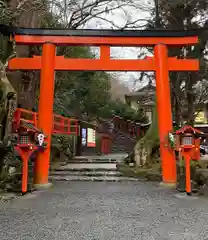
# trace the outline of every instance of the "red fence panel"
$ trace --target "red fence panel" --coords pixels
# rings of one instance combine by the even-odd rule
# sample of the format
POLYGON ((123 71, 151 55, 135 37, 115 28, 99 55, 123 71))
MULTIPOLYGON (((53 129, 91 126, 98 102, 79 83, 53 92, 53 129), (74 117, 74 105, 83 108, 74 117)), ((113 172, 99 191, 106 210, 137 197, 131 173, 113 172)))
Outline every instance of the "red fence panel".
MULTIPOLYGON (((53 130, 52 134, 64 134, 68 135, 72 134, 74 135, 78 135, 78 128, 79 128, 78 124, 78 120, 74 118, 70 118, 64 117, 60 115, 54 114, 53 117, 53 130)), ((36 128, 37 128, 38 113, 28 110, 20 108, 19 107, 16 111, 14 115, 13 124, 13 131, 15 131, 23 124, 29 124, 36 128)))
POLYGON ((77 135, 78 133, 78 120, 74 118, 70 118, 64 117, 60 115, 54 114, 53 124, 54 122, 53 129, 53 133, 56 134, 63 134, 72 135, 70 134, 77 135))

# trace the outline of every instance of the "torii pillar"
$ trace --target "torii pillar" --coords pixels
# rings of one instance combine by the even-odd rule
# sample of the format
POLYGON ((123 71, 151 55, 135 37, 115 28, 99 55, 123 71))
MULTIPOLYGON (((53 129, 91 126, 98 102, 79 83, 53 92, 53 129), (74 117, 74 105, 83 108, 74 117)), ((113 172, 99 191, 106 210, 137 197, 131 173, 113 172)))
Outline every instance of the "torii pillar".
POLYGON ((163 161, 161 162, 162 166, 162 170, 163 182, 170 185, 176 183, 176 169, 175 156, 173 150, 170 150, 168 145, 167 138, 167 132, 173 133, 173 124, 171 106, 170 84, 169 82, 168 59, 168 50, 166 45, 162 44, 155 45, 155 58, 157 67, 156 74, 156 93, 158 118, 158 122, 160 142, 160 156, 163 161))
POLYGON ((56 50, 56 46, 49 42, 44 44, 43 43, 42 52, 42 60, 41 71, 40 90, 39 98, 38 113, 38 128, 43 130, 44 134, 46 135, 47 143, 47 147, 43 153, 38 153, 35 165, 34 186, 37 188, 41 188, 50 185, 48 182, 48 177, 50 164, 51 146, 51 136, 53 128, 53 113, 54 91, 54 76, 55 72, 54 69, 56 50))
POLYGON ((48 145, 46 151, 39 154, 36 164, 35 177, 35 184, 43 186, 48 184, 48 176, 50 157, 50 144, 52 129, 52 115, 53 103, 54 81, 54 71, 60 70, 71 71, 156 71, 156 89, 159 133, 160 139, 160 150, 162 165, 162 173, 163 183, 170 185, 176 184, 177 179, 176 174, 176 162, 174 152, 168 145, 168 133, 173 131, 172 120, 169 79, 169 71, 199 71, 199 61, 194 59, 178 59, 174 57, 168 57, 168 52, 167 48, 170 46, 175 46, 194 45, 198 43, 198 38, 193 31, 189 34, 188 32, 178 31, 137 31, 86 30, 40 29, 16 29, 12 28, 11 30, 6 29, 12 33, 17 44, 30 44, 43 46, 43 55, 30 58, 15 58, 9 61, 9 69, 16 70, 41 70, 41 76, 38 125, 48 137, 48 145), (68 59, 61 56, 56 56, 54 48, 58 45, 78 45, 99 46, 101 51, 100 55, 100 59, 68 59), (137 47, 154 47, 155 56, 152 58, 148 58, 141 60, 110 59, 110 46, 137 47))

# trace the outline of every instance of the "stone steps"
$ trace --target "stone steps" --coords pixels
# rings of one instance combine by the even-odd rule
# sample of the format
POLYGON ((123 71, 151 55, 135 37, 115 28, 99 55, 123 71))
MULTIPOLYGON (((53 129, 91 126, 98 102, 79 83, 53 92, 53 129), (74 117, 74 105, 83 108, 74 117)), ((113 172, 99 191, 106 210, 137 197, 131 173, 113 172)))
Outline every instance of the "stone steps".
POLYGON ((51 172, 56 172, 60 174, 62 174, 64 172, 68 172, 70 175, 70 173, 81 172, 81 173, 84 172, 95 172, 99 171, 102 172, 106 172, 117 171, 117 169, 113 169, 97 168, 92 168, 94 169, 86 168, 80 168, 66 169, 62 169, 59 168, 51 170, 51 172))
POLYGON ((117 162, 116 159, 111 159, 109 160, 105 159, 107 160, 103 159, 101 160, 91 159, 93 160, 86 159, 82 159, 80 160, 71 160, 66 163, 69 164, 75 164, 79 163, 77 164, 82 163, 93 163, 97 164, 102 163, 115 163, 117 162))
POLYGON ((99 170, 97 171, 61 171, 62 172, 60 173, 60 171, 52 171, 50 173, 51 176, 60 176, 60 175, 61 174, 61 176, 69 176, 69 175, 74 176, 87 176, 91 177, 95 176, 93 177, 110 176, 114 176, 119 177, 124 175, 118 171, 103 171, 105 170, 99 171, 99 170))
POLYGON ((103 155, 97 156, 99 155, 93 156, 75 156, 74 159, 67 163, 82 162, 86 162, 97 163, 103 163, 116 162, 120 161, 126 157, 128 156, 128 154, 124 152, 122 152, 115 154, 116 153, 112 154, 103 155))
POLYGON ((64 166, 62 166, 58 169, 63 170, 71 170, 88 169, 93 169, 91 170, 95 169, 96 170, 101 169, 116 170, 117 168, 117 163, 98 163, 100 162, 93 163, 87 162, 89 163, 80 163, 76 162, 78 163, 70 163, 64 166))
POLYGON ((118 161, 110 161, 111 157, 106 160, 102 157, 97 157, 97 161, 93 160, 92 162, 92 158, 86 158, 83 162, 83 158, 77 159, 70 162, 72 163, 68 163, 65 165, 59 166, 58 168, 51 170, 49 178, 52 181, 111 181, 109 182, 117 181, 115 182, 122 181, 134 181, 139 180, 131 177, 127 177, 123 176, 123 174, 118 171, 117 167, 117 163, 121 161, 121 157, 120 159, 117 154, 118 161))
POLYGON ((96 176, 98 177, 90 176, 75 176, 71 175, 69 176, 51 176, 48 178, 52 181, 108 181, 112 182, 131 181, 138 181, 138 179, 134 178, 124 177, 108 176, 96 176))
POLYGON ((113 134, 115 134, 115 136, 112 142, 111 149, 111 153, 127 152, 130 153, 135 145, 136 143, 136 139, 132 138, 127 134, 120 131, 117 131, 113 134))

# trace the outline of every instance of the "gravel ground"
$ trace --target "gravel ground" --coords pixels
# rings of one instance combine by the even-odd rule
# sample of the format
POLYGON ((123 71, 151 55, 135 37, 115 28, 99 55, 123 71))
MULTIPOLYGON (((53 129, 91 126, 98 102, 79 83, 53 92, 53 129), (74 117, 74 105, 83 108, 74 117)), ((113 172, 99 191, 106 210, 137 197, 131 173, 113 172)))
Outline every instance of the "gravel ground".
POLYGON ((156 183, 144 182, 127 182, 117 183, 95 182, 60 182, 55 184, 54 188, 47 191, 35 193, 22 198, 16 199, 10 202, 0 204, 0 240, 88 240, 151 240, 155 239, 160 240, 168 240, 166 239, 179 240, 186 239, 203 240, 208 239, 208 200, 204 199, 190 198, 189 199, 181 197, 175 192, 157 187, 156 183))

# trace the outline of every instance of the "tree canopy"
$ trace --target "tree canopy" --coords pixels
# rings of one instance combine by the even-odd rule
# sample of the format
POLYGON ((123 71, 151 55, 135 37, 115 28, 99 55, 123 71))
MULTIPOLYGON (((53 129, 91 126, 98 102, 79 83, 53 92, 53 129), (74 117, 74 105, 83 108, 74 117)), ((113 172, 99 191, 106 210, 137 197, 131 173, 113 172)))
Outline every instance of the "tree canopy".
MULTIPOLYGON (((84 114, 89 117, 96 117, 111 118, 113 114, 116 114, 127 119, 138 121, 146 121, 145 117, 129 107, 127 104, 118 99, 112 98, 113 93, 111 89, 111 84, 113 76, 105 72, 96 72, 84 71, 82 72, 57 72, 55 79, 55 94, 54 111, 67 116, 71 116, 71 115, 79 117, 84 114)), ((66 21, 60 17, 58 13, 45 8, 44 2, 39 1, 35 1, 32 6, 44 15, 37 26, 45 28, 66 28, 66 21)), ((98 1, 97 5, 93 2, 92 7, 85 0, 82 7, 83 11, 80 12, 78 5, 72 14, 71 19, 68 23, 71 28, 76 28, 84 24, 87 20, 89 16, 85 16, 86 20, 83 20, 79 14, 86 14, 87 9, 93 9, 97 14, 93 17, 97 17, 107 9, 103 9, 103 3, 109 1, 98 1), (98 9, 95 11, 95 4, 98 9)), ((7 1, 1 0, 2 2, 0 13, 0 18, 4 20, 2 22, 8 25, 14 25, 19 26, 20 22, 19 21, 20 16, 19 13, 22 9, 25 3, 20 1, 16 8, 13 8, 7 1)), ((78 58, 93 58, 95 57, 89 47, 67 47, 57 47, 57 55, 64 55, 65 57, 78 58)), ((31 86, 30 86, 37 97, 36 104, 34 100, 30 105, 29 108, 38 108, 39 82, 39 74, 30 75, 34 73, 24 73, 23 79, 26 74, 28 79, 31 79, 31 86)), ((7 58, 11 53, 13 49, 12 43, 7 40, 9 39, 2 39, 3 45, 0 46, 0 57, 5 63, 7 58)), ((29 47, 26 54, 31 56, 41 54, 41 48, 37 47, 29 47)), ((121 4, 123 7, 130 3, 130 1, 123 1, 125 2, 112 5, 109 9, 119 8, 121 4)), ((28 101, 23 101, 26 103, 20 104, 24 107, 28 107, 28 101)), ((20 82, 24 85, 24 81, 20 82)), ((28 0, 28 4, 31 2, 28 0)), ((19 53, 17 48, 17 54, 19 53)), ((92 15, 90 19, 94 16, 92 15)))
POLYGON ((169 73, 171 85, 171 93, 174 119, 177 125, 183 124, 185 122, 192 124, 194 123, 195 115, 207 100, 207 96, 206 92, 208 91, 207 87, 208 75, 208 52, 207 48, 208 36, 208 25, 207 14, 208 2, 199 0, 185 1, 187 0, 155 0, 156 7, 153 12, 153 16, 152 21, 148 24, 147 28, 177 30, 179 29, 184 30, 189 30, 199 28, 204 28, 199 37, 200 41, 198 45, 193 47, 189 47, 173 48, 169 49, 169 56, 174 56, 182 58, 194 58, 200 60, 200 72, 173 72, 169 73))

